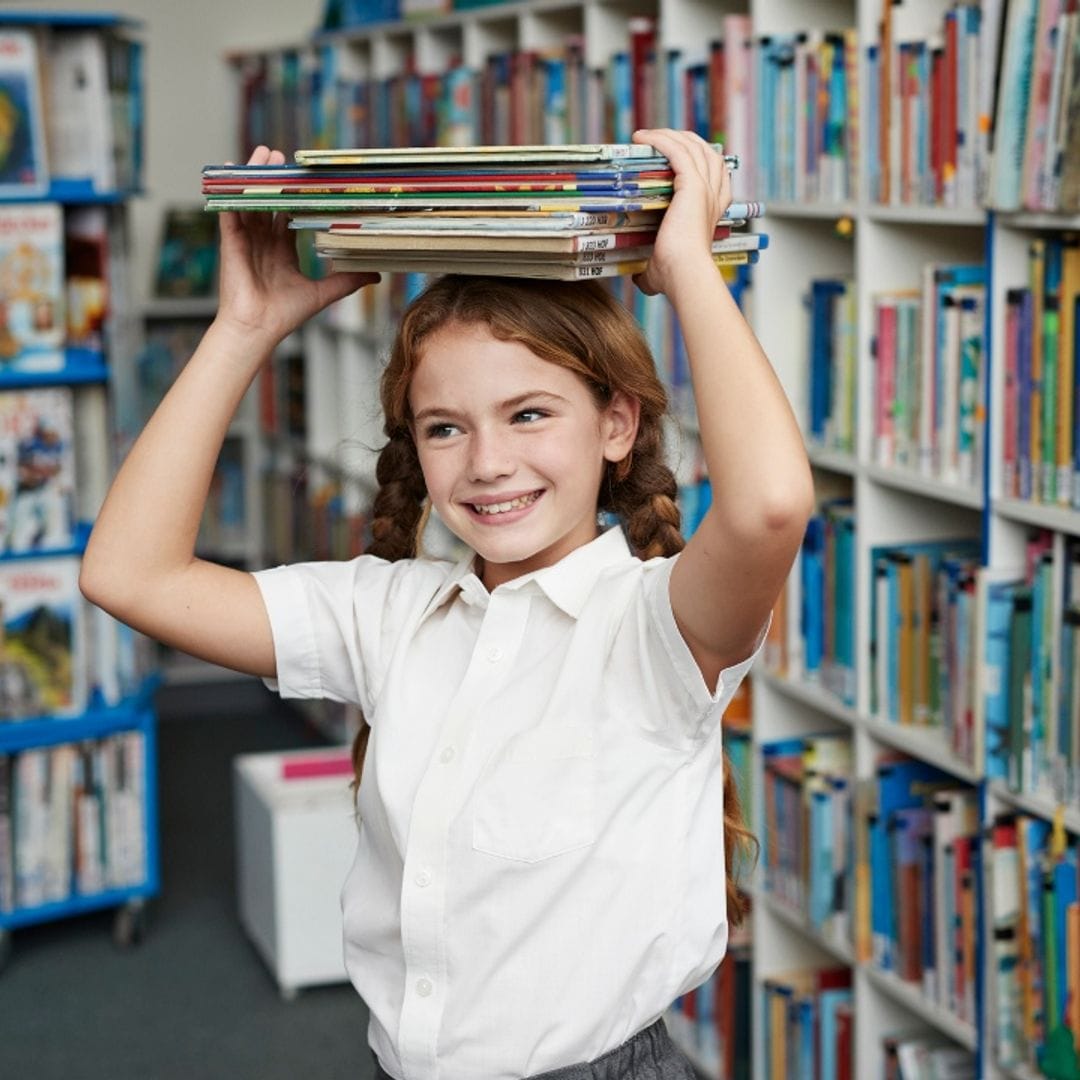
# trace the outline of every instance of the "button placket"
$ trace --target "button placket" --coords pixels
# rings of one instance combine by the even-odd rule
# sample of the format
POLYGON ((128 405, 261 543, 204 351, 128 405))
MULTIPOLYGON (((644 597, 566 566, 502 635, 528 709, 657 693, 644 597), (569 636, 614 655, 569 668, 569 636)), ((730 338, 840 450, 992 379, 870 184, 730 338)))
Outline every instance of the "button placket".
POLYGON ((506 659, 520 646, 530 604, 526 594, 511 592, 492 597, 487 606, 470 662, 444 722, 442 746, 438 746, 417 790, 413 806, 406 857, 406 885, 402 891, 401 915, 407 973, 413 992, 406 995, 400 1022, 400 1048, 403 1064, 410 1071, 423 1071, 433 1064, 434 1033, 438 1030, 446 995, 437 991, 446 968, 446 945, 442 934, 446 910, 446 869, 448 854, 448 830, 458 811, 462 791, 468 791, 465 752, 470 742, 474 725, 482 722, 484 704, 507 674, 506 659))

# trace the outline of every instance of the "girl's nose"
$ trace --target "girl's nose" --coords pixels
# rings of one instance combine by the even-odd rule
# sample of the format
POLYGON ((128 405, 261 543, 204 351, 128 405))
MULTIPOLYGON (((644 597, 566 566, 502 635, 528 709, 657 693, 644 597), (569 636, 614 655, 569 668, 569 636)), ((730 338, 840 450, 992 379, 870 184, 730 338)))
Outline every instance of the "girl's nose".
POLYGON ((496 433, 475 431, 470 440, 470 452, 469 461, 470 479, 475 482, 490 482, 509 475, 513 472, 513 464, 506 441, 496 433))

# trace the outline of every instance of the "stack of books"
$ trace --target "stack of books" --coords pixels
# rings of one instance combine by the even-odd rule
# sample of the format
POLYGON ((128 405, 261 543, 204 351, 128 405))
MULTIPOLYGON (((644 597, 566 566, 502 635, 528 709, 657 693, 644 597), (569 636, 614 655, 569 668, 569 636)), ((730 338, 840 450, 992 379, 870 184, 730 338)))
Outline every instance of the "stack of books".
MULTIPOLYGON (((646 267, 664 214, 672 198, 674 174, 667 159, 648 146, 633 144, 298 150, 295 165, 207 166, 203 171, 203 191, 208 211, 280 211, 291 215, 291 228, 314 231, 315 251, 330 260, 334 270, 479 274, 565 280, 580 280, 638 273, 646 267)), ((769 243, 766 234, 734 231, 765 212, 761 202, 732 203, 713 235, 712 256, 718 266, 754 263, 769 243)))

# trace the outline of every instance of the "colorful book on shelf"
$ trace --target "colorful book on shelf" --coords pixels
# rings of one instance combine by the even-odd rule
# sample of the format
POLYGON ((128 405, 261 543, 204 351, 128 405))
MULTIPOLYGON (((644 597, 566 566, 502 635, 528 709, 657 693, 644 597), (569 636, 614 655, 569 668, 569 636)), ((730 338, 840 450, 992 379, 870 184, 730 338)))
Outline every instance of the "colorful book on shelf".
POLYGON ((58 550, 70 547, 74 541, 75 459, 74 401, 69 387, 0 392, 0 554, 58 550))
POLYGON ((30 30, 21 28, 2 28, 0 32, 0 197, 35 195, 47 191, 50 181, 40 85, 39 62, 36 37, 30 30))
POLYGON ((0 381, 5 371, 34 372, 57 370, 63 367, 65 334, 64 275, 64 232, 62 207, 56 202, 0 205, 0 381))
POLYGON ((86 700, 85 649, 82 600, 78 590, 79 558, 72 556, 0 562, 0 716, 7 720, 27 719, 44 716, 72 716, 84 711, 86 700))

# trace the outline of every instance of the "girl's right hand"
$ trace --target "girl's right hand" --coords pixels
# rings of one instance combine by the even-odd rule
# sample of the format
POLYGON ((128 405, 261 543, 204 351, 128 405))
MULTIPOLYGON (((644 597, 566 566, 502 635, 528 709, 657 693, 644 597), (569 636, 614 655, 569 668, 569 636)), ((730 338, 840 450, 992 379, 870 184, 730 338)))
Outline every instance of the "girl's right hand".
MULTIPOLYGON (((299 268, 294 233, 289 229, 286 213, 232 211, 220 213, 220 245, 221 261, 217 323, 271 349, 304 322, 329 304, 380 278, 378 273, 333 273, 317 281, 306 277, 299 268)), ((280 151, 258 146, 247 163, 251 165, 281 165, 286 160, 280 151)))

